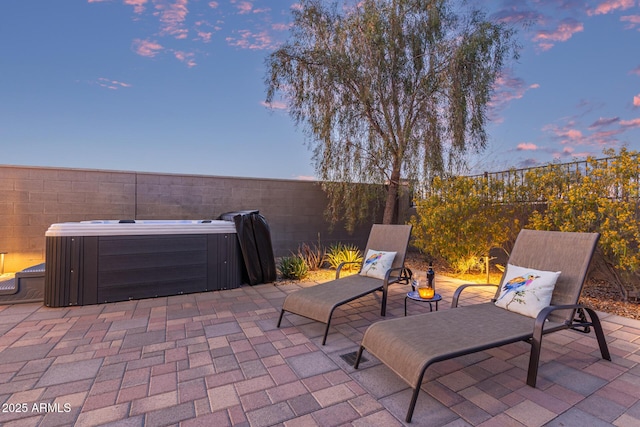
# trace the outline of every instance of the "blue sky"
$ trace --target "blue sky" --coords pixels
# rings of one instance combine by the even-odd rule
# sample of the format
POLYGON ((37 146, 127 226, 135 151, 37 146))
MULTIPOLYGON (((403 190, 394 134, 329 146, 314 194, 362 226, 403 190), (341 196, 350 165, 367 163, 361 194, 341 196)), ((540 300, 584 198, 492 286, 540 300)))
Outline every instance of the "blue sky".
MULTIPOLYGON (((295 179, 304 179, 314 176, 311 154, 301 133, 279 103, 274 109, 265 108, 264 61, 269 52, 287 38, 291 8, 297 5, 296 1, 283 0, 3 0, 0 23, 0 164, 46 166, 295 179)), ((493 19, 511 23, 518 29, 518 38, 523 47, 519 61, 510 64, 495 87, 487 150, 468 159, 475 171, 532 166, 555 160, 568 161, 588 155, 601 156, 604 147, 640 149, 640 0, 479 0, 493 19)))

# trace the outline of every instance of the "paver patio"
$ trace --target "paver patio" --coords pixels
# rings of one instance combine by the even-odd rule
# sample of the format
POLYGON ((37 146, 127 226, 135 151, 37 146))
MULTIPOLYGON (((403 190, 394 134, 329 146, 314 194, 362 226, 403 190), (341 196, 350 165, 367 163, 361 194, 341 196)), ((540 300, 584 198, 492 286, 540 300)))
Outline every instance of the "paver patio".
MULTIPOLYGON (((406 384, 370 355, 357 371, 340 356, 356 351, 366 327, 379 319, 379 295, 368 295, 337 310, 326 346, 320 345, 325 325, 287 313, 281 329, 275 328, 284 295, 310 283, 298 285, 261 285, 224 291, 88 306, 51 309, 35 303, 0 307, 0 426, 168 426, 280 425, 289 426, 402 426, 411 392, 406 384)), ((594 336, 567 330, 544 338, 537 389, 525 385, 529 344, 517 343, 436 364, 428 370, 411 425, 438 426, 496 425, 505 426, 640 425, 640 322, 600 312, 613 361, 601 360, 594 336)), ((387 318, 402 316, 407 286, 391 286, 387 318)), ((444 297, 439 310, 448 309, 457 280, 439 277, 436 290, 444 297)), ((462 305, 486 300, 488 294, 475 290, 468 292, 462 305)), ((409 301, 408 315, 429 311, 428 305, 409 301)))

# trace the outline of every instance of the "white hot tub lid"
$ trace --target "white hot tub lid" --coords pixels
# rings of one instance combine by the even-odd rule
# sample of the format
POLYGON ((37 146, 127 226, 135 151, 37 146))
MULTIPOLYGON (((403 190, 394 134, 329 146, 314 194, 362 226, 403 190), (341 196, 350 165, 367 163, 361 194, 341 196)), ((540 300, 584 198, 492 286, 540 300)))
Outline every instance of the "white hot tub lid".
POLYGON ((235 225, 232 221, 212 220, 137 220, 133 222, 123 222, 116 220, 91 220, 93 221, 72 222, 52 224, 44 235, 48 237, 83 236, 108 236, 131 235, 156 235, 179 234, 213 234, 236 233, 235 225))

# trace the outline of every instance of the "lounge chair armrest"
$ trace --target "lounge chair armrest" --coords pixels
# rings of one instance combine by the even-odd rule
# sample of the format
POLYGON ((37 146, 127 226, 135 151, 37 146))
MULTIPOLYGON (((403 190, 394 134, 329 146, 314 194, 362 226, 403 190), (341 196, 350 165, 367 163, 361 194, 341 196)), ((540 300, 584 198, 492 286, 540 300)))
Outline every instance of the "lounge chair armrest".
MULTIPOLYGON (((543 328, 548 318, 554 311, 563 310, 574 310, 583 309, 588 311, 591 316, 592 310, 588 308, 581 304, 571 304, 569 305, 553 305, 546 307, 539 312, 536 318, 534 329, 534 334, 538 333, 542 334, 543 328)), ((570 324, 565 325, 572 328, 573 322, 570 324)), ((592 314, 597 317, 596 313, 592 314)), ((576 326, 580 326, 579 324, 576 326)))
POLYGON ((395 267, 397 268, 392 268, 388 270, 385 274, 385 284, 396 283, 400 282, 405 281, 405 284, 409 284, 413 274, 409 268, 405 267, 395 267), (392 279, 392 275, 395 271, 399 273, 392 279))
POLYGON ((340 274, 343 267, 348 264, 360 264, 361 262, 356 261, 353 261, 349 262, 343 262, 339 264, 336 270, 336 274, 335 278, 338 279, 340 278, 340 274))
MULTIPOLYGON (((535 321, 533 335, 533 340, 541 340, 544 330, 544 326, 550 314, 558 310, 571 310, 578 311, 579 318, 575 318, 575 313, 573 319, 564 323, 563 328, 573 329, 580 332, 589 333, 590 327, 594 328, 601 350, 604 359, 610 360, 610 358, 603 331, 598 315, 594 310, 581 304, 571 304, 569 305, 555 305, 546 307, 538 313, 535 321), (584 312, 588 314, 588 319, 584 312), (582 327, 583 330, 577 329, 582 327)), ((556 330, 556 327, 550 331, 556 330)))
POLYGON ((466 288, 473 287, 489 287, 498 288, 499 285, 491 284, 466 284, 459 286, 455 291, 452 299, 452 303, 451 308, 456 308, 458 304, 459 298, 461 294, 466 288))

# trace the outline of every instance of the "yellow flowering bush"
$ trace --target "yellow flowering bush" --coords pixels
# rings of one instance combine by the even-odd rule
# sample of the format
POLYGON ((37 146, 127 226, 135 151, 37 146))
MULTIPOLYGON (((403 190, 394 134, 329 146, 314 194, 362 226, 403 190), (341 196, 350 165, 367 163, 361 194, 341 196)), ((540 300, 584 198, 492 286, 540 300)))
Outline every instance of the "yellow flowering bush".
POLYGON ((585 161, 566 164, 551 164, 544 167, 476 177, 435 178, 426 197, 416 203, 417 216, 412 217, 414 245, 425 253, 441 257, 460 272, 465 272, 479 257, 487 255, 492 248, 508 249, 521 227, 550 230, 600 232, 599 250, 624 299, 628 297, 630 289, 637 290, 638 273, 640 266, 640 154, 623 148, 617 153, 613 150, 605 150, 606 159, 589 158, 585 161))
POLYGON ((488 255, 491 248, 500 247, 513 236, 512 230, 519 230, 518 221, 506 214, 510 207, 497 202, 498 195, 504 193, 504 183, 499 181, 490 181, 486 178, 460 177, 434 178, 428 197, 416 202, 417 215, 410 218, 413 226, 414 245, 424 253, 441 257, 461 274, 478 264, 480 257, 488 255))
MULTIPOLYGON (((531 171, 526 180, 535 183, 543 197, 545 203, 533 212, 529 221, 530 228, 569 231, 600 232, 599 247, 604 259, 616 280, 625 299, 628 295, 629 288, 635 288, 637 270, 640 266, 640 225, 638 221, 639 184, 640 159, 637 152, 621 149, 617 156, 602 160, 590 158, 586 161, 587 171, 562 171, 558 165, 551 166, 542 171, 531 171), (553 179, 558 179, 556 187, 553 189, 553 179)), ((606 150, 605 154, 614 156, 613 150, 606 150)))

